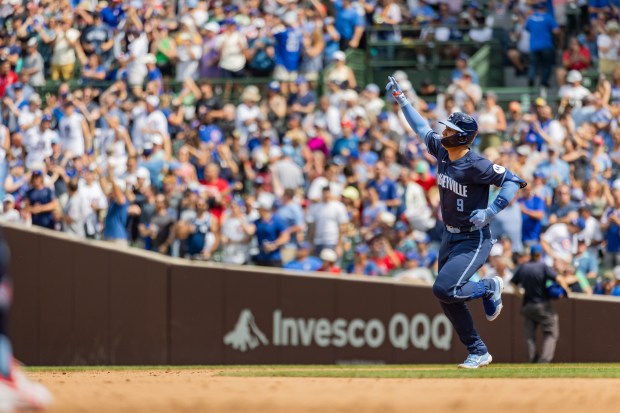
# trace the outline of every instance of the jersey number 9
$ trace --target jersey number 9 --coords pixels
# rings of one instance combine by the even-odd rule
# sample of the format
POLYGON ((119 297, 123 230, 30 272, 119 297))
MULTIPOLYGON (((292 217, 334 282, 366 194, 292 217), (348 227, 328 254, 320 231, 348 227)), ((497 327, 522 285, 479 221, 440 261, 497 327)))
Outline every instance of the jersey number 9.
POLYGON ((464 210, 464 200, 462 198, 458 198, 460 199, 457 199, 457 211, 459 212, 463 212, 464 210))

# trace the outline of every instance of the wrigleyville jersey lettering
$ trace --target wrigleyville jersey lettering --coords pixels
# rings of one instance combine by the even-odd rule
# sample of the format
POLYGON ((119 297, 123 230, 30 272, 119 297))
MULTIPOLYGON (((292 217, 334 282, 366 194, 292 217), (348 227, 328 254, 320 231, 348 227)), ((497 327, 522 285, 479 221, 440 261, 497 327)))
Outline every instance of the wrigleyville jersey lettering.
POLYGON ((463 157, 453 162, 449 158, 447 150, 441 144, 441 135, 430 131, 425 138, 426 143, 429 153, 438 159, 437 181, 440 193, 441 209, 443 220, 446 225, 458 227, 469 227, 473 224, 469 221, 471 213, 475 210, 488 208, 490 185, 501 186, 504 181, 508 180, 516 182, 523 186, 524 181, 501 166, 494 164, 474 151, 470 151, 463 157))

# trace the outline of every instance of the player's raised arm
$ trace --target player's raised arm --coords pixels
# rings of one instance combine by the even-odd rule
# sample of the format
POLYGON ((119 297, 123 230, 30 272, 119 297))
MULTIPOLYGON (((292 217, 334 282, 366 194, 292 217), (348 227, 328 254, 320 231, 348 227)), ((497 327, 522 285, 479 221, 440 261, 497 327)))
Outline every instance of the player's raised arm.
POLYGON ((386 90, 392 93, 393 96, 400 106, 407 121, 414 131, 427 142, 428 135, 432 130, 428 123, 410 103, 407 99, 401 88, 394 77, 388 76, 389 83, 386 86, 386 90))

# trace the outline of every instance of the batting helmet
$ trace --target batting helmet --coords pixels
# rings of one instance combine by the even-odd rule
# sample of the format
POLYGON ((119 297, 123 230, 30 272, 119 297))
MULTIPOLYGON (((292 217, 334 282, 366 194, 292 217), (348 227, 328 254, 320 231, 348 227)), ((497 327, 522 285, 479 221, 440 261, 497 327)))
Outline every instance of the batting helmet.
POLYGON ((443 147, 455 147, 465 145, 471 145, 477 134, 478 130, 478 126, 475 120, 469 115, 459 112, 455 112, 449 116, 447 120, 440 123, 451 129, 455 130, 457 133, 441 139, 443 147))

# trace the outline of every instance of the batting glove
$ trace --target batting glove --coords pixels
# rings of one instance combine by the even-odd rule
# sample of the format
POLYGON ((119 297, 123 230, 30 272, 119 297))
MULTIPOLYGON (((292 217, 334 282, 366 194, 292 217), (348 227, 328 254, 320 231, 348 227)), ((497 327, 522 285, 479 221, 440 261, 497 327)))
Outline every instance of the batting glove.
POLYGON ((472 212, 469 220, 477 229, 481 229, 488 225, 495 215, 496 215, 490 207, 485 209, 479 209, 472 212))
POLYGON ((401 107, 406 106, 409 102, 406 97, 404 93, 394 77, 388 76, 389 83, 386 86, 386 90, 391 93, 395 100, 398 102, 401 107))

